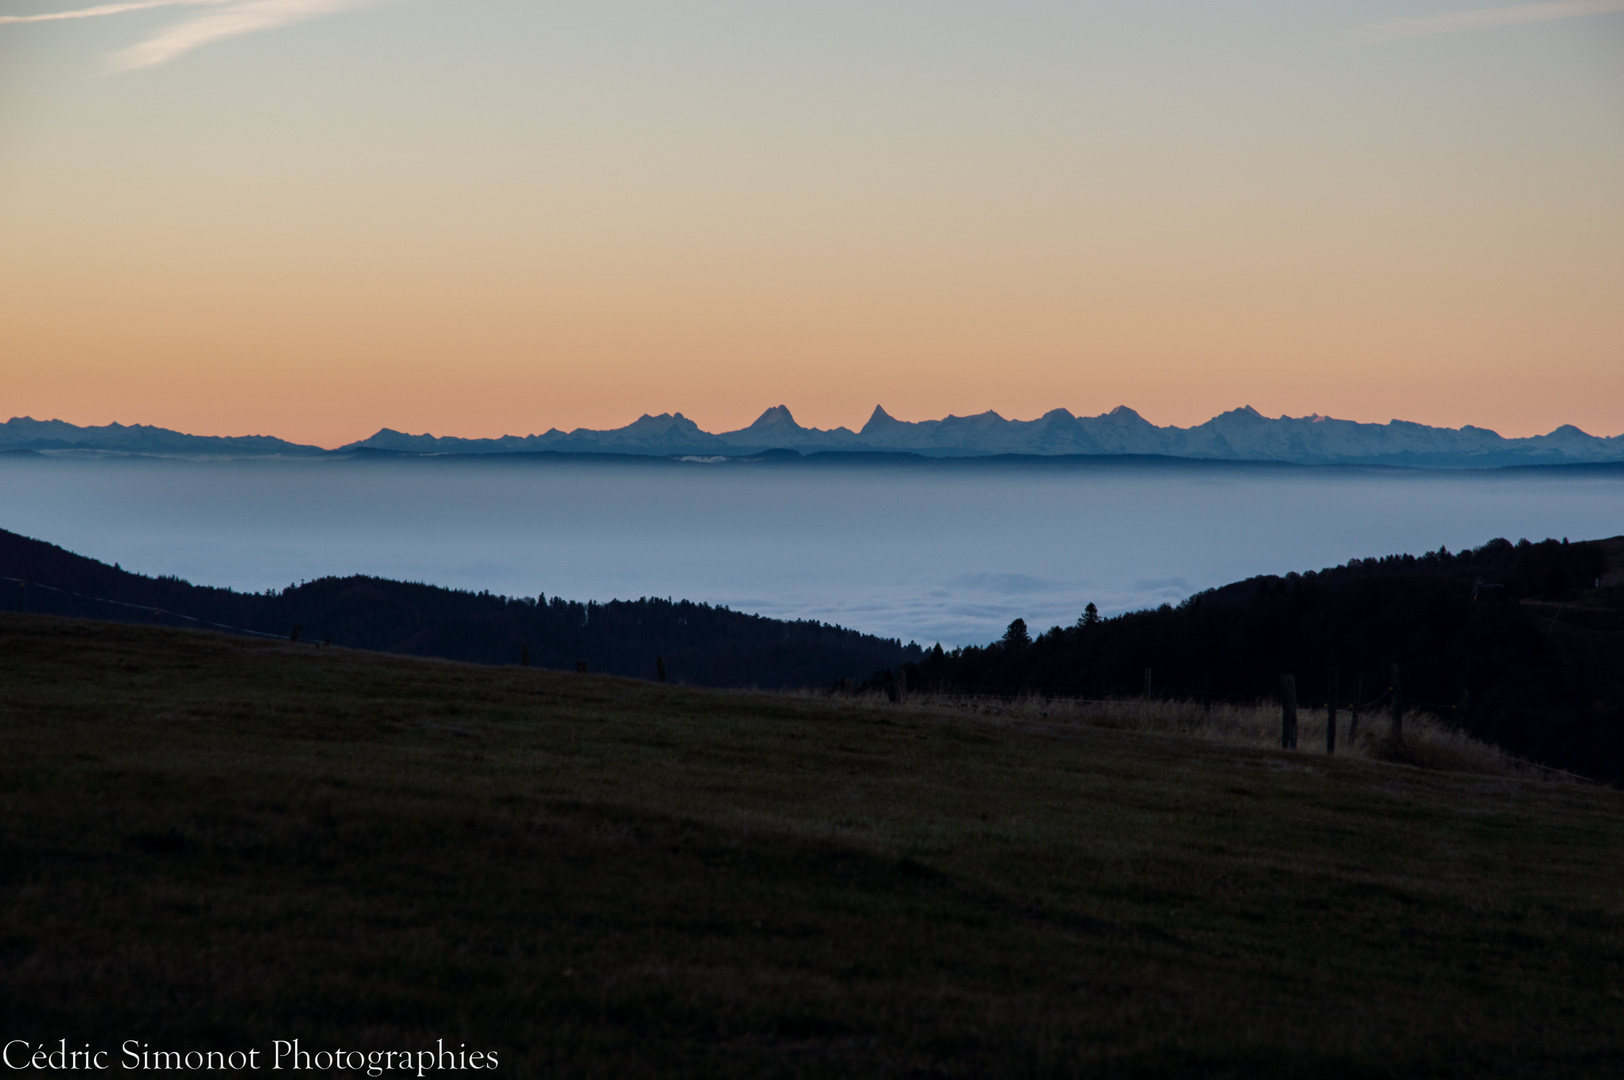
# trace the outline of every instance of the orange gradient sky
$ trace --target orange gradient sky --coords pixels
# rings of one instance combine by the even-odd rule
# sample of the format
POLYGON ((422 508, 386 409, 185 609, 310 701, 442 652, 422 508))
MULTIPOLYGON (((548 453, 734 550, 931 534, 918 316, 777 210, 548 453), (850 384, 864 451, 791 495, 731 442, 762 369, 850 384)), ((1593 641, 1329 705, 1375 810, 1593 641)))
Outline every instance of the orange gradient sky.
MULTIPOLYGON (((1624 4, 1249 3, 1203 3, 621 2, 222 0, 42 22, 0 22, 0 413, 87 423, 151 423, 203 434, 270 434, 332 446, 390 428, 470 436, 623 425, 643 412, 681 411, 712 431, 737 427, 782 402, 805 424, 859 426, 877 402, 905 420, 992 409, 1022 419, 1061 405, 1084 415, 1128 403, 1156 423, 1192 424, 1243 403, 1265 412, 1481 425, 1522 436, 1571 422, 1602 436, 1624 431, 1624 4)), ((74 3, 0 0, 0 17, 66 12, 74 3)))

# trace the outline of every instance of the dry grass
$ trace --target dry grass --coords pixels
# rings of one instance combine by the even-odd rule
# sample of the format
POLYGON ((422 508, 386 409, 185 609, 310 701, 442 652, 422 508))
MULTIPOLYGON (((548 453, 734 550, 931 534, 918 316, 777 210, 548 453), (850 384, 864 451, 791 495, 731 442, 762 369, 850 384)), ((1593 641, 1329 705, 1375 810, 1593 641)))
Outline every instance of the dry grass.
MULTIPOLYGON (((1011 700, 920 693, 905 696, 903 706, 926 712, 952 711, 1023 724, 1071 725, 1183 737, 1230 746, 1269 749, 1281 746, 1281 708, 1271 701, 1246 704, 1199 702, 1190 700, 1128 698, 1102 701, 1027 696, 1011 700)), ((1574 775, 1521 761, 1426 711, 1406 710, 1401 743, 1392 739, 1390 713, 1366 710, 1358 716, 1356 733, 1352 728, 1353 714, 1339 710, 1336 756, 1365 760, 1392 762, 1445 771, 1566 781, 1580 780, 1574 775)), ((1326 716, 1323 709, 1298 709, 1298 753, 1326 756, 1326 716)))

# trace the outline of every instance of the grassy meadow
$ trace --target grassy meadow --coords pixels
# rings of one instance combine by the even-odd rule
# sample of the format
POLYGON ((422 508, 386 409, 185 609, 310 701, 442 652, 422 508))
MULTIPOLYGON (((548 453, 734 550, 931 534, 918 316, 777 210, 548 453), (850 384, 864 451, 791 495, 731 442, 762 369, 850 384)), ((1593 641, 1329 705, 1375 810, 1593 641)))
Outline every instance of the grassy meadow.
POLYGON ((502 1072, 520 1077, 1624 1076, 1624 793, 1525 773, 1443 731, 1411 726, 1439 769, 1386 761, 1375 737, 1329 759, 1305 710, 1301 753, 1272 750, 1268 711, 1210 714, 1028 702, 1005 706, 712 691, 521 668, 492 668, 105 623, 0 614, 0 1038, 238 1049, 298 1037, 307 1046, 417 1050, 438 1040, 499 1052, 502 1072))

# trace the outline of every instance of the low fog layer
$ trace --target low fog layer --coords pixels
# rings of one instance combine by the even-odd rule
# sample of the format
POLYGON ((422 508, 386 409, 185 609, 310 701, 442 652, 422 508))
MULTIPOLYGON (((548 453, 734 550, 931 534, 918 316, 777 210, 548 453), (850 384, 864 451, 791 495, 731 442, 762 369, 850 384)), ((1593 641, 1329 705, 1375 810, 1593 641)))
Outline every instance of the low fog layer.
POLYGON ((1200 589, 1260 573, 1324 567, 1355 557, 1477 545, 1493 537, 1598 537, 1620 533, 1624 472, 1432 472, 1213 465, 1012 467, 944 463, 829 466, 463 459, 194 461, 0 458, 0 525, 136 571, 253 591, 323 576, 362 573, 507 594, 597 600, 673 595, 782 618, 813 618, 926 644, 985 643, 1019 615, 1035 629, 1073 621, 1089 601, 1106 613, 1175 602, 1200 589))

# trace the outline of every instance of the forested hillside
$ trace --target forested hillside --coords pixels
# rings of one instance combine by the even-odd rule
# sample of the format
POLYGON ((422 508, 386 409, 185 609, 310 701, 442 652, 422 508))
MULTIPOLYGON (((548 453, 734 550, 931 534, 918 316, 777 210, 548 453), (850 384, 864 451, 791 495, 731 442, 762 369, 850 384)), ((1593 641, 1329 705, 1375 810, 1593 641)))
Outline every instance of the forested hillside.
POLYGON ((1624 782, 1624 538, 1581 543, 1496 540, 1472 551, 1362 559, 1319 572, 1258 577, 1197 594, 1178 606, 1102 618, 1093 612, 1033 637, 1019 621, 1001 641, 945 653, 811 621, 785 622, 686 601, 655 599, 588 604, 554 597, 512 598, 367 577, 325 578, 274 593, 248 594, 129 573, 34 540, 0 531, 0 576, 10 579, 0 609, 243 631, 284 638, 297 630, 304 641, 477 662, 589 670, 657 679, 708 686, 827 687, 848 679, 893 691, 1004 696, 1031 694, 1084 698, 1150 696, 1248 702, 1278 694, 1281 674, 1292 674, 1301 705, 1318 709, 1333 697, 1344 712, 1358 705, 1368 717, 1391 705, 1396 664, 1402 699, 1522 757, 1612 783, 1624 782))
POLYGON ((1242 700, 1276 695, 1282 674, 1293 674, 1301 702, 1321 706, 1334 693, 1341 707, 1389 703, 1395 663, 1404 698, 1515 754, 1617 783, 1624 775, 1624 538, 1586 543, 1493 541, 1473 551, 1356 560, 1325 571, 1254 578, 1195 595, 1180 605, 1104 618, 1088 611, 1074 624, 1031 636, 1022 623, 989 646, 931 653, 902 671, 905 686, 956 693, 1006 695, 1032 693, 1088 698, 1146 693, 1162 696, 1242 700))
POLYGON ((526 658, 535 666, 570 669, 583 660, 592 671, 656 679, 662 662, 668 679, 696 685, 775 688, 829 685, 922 657, 918 647, 810 620, 782 621, 683 600, 651 599, 588 604, 555 597, 513 598, 368 577, 324 578, 274 593, 250 594, 134 574, 38 541, 0 530, 0 576, 7 578, 0 609, 185 627, 229 629, 287 638, 296 627, 304 641, 491 664, 517 664, 526 658))

